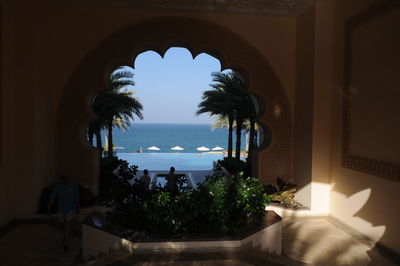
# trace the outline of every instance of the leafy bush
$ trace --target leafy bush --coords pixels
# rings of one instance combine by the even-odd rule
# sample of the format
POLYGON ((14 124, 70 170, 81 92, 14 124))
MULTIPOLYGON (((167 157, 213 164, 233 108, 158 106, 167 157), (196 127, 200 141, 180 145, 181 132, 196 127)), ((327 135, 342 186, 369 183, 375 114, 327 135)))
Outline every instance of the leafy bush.
POLYGON ((249 171, 249 168, 247 163, 246 162, 236 158, 230 158, 224 157, 224 159, 222 160, 218 160, 218 164, 219 164, 225 168, 229 173, 233 175, 237 175, 241 172, 243 172, 245 176, 248 175, 249 171))
MULTIPOLYGON (((112 197, 105 202, 112 208, 107 214, 107 220, 118 228, 130 229, 149 234, 171 234, 213 232, 233 233, 241 226, 261 221, 265 213, 265 207, 268 203, 269 199, 263 190, 262 186, 257 179, 238 175, 232 178, 211 176, 207 178, 205 182, 194 189, 183 185, 183 180, 178 181, 178 193, 172 193, 163 187, 154 187, 150 190, 146 190, 140 182, 131 185, 128 181, 135 176, 117 178, 120 180, 109 183, 112 197)), ((134 169, 128 170, 130 174, 135 173, 134 169)), ((126 165, 123 161, 118 165, 126 165)), ((123 167, 119 167, 124 171, 128 171, 123 167)), ((120 176, 119 171, 114 172, 120 176)))
POLYGON ((101 162, 100 177, 100 190, 99 197, 102 203, 108 207, 118 204, 125 200, 125 195, 129 194, 130 185, 129 181, 133 179, 137 172, 137 166, 129 166, 128 161, 120 160, 116 157, 109 157, 107 158, 102 158, 101 162))

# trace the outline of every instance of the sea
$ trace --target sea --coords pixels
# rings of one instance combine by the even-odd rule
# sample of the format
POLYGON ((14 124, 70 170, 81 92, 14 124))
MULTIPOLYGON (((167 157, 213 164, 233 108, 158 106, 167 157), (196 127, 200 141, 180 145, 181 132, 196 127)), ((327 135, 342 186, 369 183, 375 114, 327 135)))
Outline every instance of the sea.
MULTIPOLYGON (((228 129, 219 128, 212 130, 210 124, 169 124, 133 123, 128 130, 113 129, 113 142, 116 147, 116 154, 119 158, 127 161, 132 165, 138 165, 140 170, 146 169, 153 170, 168 170, 172 165, 178 170, 212 170, 213 162, 224 158, 224 154, 220 151, 214 154, 212 148, 220 147, 226 152, 228 145, 228 129), (211 150, 208 151, 199 151, 198 148, 203 146, 211 150), (183 149, 178 151, 171 149, 177 145, 183 149), (160 150, 148 150, 153 146, 157 147, 160 150)), ((241 150, 245 150, 245 137, 242 133, 242 146, 241 150)), ((233 145, 235 148, 235 131, 233 137, 233 145)), ((103 134, 103 144, 105 137, 103 134)))
MULTIPOLYGON (((117 129, 118 128, 113 129, 113 142, 117 147, 117 153, 134 153, 140 151, 144 153, 150 152, 153 153, 171 153, 176 151, 170 149, 176 146, 183 148, 183 150, 179 153, 198 153, 197 148, 203 146, 210 149, 214 148, 218 146, 227 150, 228 142, 228 130, 223 128, 219 128, 212 130, 210 124, 163 124, 141 123, 133 123, 129 129, 125 130, 117 129), (157 146, 160 150, 156 151, 147 149, 153 146, 157 146)), ((242 150, 245 150, 245 137, 242 133, 242 150)), ((235 148, 235 131, 233 137, 233 145, 235 148)))

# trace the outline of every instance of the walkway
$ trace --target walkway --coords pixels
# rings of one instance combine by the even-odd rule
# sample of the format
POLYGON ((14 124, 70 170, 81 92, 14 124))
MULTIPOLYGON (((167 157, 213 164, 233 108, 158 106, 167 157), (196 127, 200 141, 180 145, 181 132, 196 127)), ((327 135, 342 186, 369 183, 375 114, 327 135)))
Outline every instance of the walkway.
POLYGON ((20 224, 2 237, 0 239, 0 265, 5 266, 13 266, 32 265, 37 266, 58 265, 62 266, 73 265, 81 253, 81 240, 75 237, 70 238, 69 252, 65 253, 62 249, 62 241, 63 234, 61 230, 48 223, 38 224, 32 224, 20 224))
MULTIPOLYGON (((150 254, 123 254, 111 262, 96 265, 126 266, 131 265, 255 265, 306 265, 301 262, 313 265, 336 265, 369 266, 380 265, 389 266, 398 264, 390 261, 371 248, 371 244, 353 231, 328 218, 297 218, 284 223, 283 236, 283 251, 285 255, 281 257, 250 250, 239 251, 235 250, 222 252, 206 250, 195 253, 178 253, 174 252, 150 254)), ((62 232, 52 223, 30 224, 21 224, 5 234, 0 232, 0 265, 7 265, 79 265, 81 242, 78 234, 72 239, 69 253, 64 253, 61 249, 62 232)))
POLYGON ((361 266, 366 265, 370 266, 377 265, 385 266, 398 265, 390 261, 378 253, 379 251, 373 248, 374 244, 369 242, 366 238, 340 223, 330 218, 303 217, 285 221, 283 229, 283 252, 291 258, 308 264, 317 265, 336 265, 361 266))

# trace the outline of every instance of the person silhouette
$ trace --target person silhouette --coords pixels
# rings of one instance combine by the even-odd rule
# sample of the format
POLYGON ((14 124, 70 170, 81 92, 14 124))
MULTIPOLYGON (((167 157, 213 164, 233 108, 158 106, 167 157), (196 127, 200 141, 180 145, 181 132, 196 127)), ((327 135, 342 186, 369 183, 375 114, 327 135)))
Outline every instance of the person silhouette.
POLYGON ((175 168, 173 167, 171 167, 169 172, 167 176, 166 175, 167 183, 167 190, 172 193, 174 194, 177 193, 177 177, 175 173, 175 168))
POLYGON ((70 232, 71 221, 75 215, 79 213, 80 206, 79 203, 79 189, 77 185, 71 181, 69 179, 67 176, 61 176, 61 182, 55 185, 51 195, 48 207, 46 214, 49 215, 51 207, 55 200, 57 200, 57 205, 58 215, 60 223, 64 225, 64 235, 62 239, 63 248, 66 253, 68 250, 68 243, 70 232))
POLYGON ((149 175, 148 174, 148 170, 146 169, 144 169, 143 174, 140 178, 139 181, 145 186, 146 190, 148 190, 150 186, 151 179, 149 175))

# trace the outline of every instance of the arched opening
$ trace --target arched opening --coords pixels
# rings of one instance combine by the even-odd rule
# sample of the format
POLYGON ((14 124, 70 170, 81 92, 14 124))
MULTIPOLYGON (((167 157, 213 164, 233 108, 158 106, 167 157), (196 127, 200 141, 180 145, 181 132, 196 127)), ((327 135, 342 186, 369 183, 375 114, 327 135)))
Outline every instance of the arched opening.
POLYGON ((143 170, 150 171, 149 178, 167 173, 171 166, 175 167, 176 171, 191 175, 194 187, 205 181, 206 177, 212 175, 218 161, 229 170, 236 172, 242 170, 246 175, 255 176, 250 170, 249 161, 258 151, 263 139, 262 125, 258 123, 261 107, 266 103, 261 104, 256 96, 248 92, 248 84, 245 84, 241 73, 228 69, 221 71, 221 64, 218 59, 202 52, 194 58, 186 48, 171 47, 163 57, 153 51, 147 51, 138 55, 131 66, 118 66, 110 75, 107 90, 98 92, 93 103, 93 110, 97 117, 88 124, 88 139, 91 146, 101 149, 102 165, 109 165, 111 160, 120 159, 138 167, 137 177, 143 176, 143 170), (233 121, 231 132, 229 118, 233 121), (218 97, 224 97, 223 101, 218 101, 218 97))
POLYGON ((71 76, 64 91, 59 107, 57 126, 57 151, 60 171, 76 178, 81 184, 92 188, 96 190, 99 165, 98 151, 85 142, 86 126, 95 117, 91 107, 94 96, 106 87, 108 74, 119 65, 128 65, 133 62, 137 55, 146 50, 153 50, 163 56, 170 47, 183 47, 188 49, 194 57, 200 53, 207 53, 219 59, 221 63, 221 69, 232 69, 238 71, 242 74, 250 92, 267 104, 260 107, 259 123, 267 125, 275 137, 267 149, 260 148, 257 158, 257 170, 259 179, 264 183, 272 182, 278 177, 289 179, 291 175, 292 156, 291 147, 291 113, 286 95, 272 68, 260 53, 240 37, 216 24, 201 20, 181 17, 162 17, 145 21, 126 27, 107 38, 90 52, 79 64, 71 76), (281 107, 279 115, 275 114, 273 106, 281 107))

